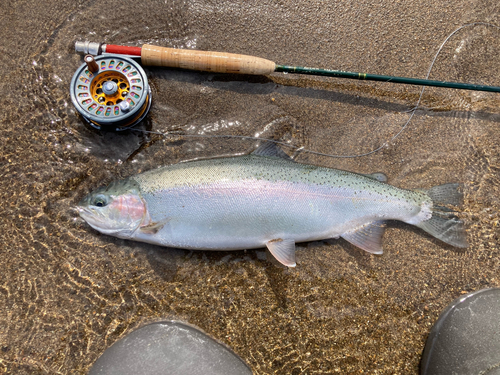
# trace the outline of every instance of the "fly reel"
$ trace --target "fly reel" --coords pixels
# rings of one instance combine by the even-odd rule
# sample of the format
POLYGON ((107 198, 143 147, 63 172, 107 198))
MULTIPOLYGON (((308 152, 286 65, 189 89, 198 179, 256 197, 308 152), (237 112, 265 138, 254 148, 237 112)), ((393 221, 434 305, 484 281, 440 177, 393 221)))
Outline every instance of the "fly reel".
POLYGON ((130 58, 117 55, 103 55, 95 57, 87 54, 84 59, 85 63, 80 66, 73 76, 70 87, 71 99, 76 109, 91 126, 100 130, 122 131, 131 128, 140 122, 147 114, 151 105, 151 92, 145 72, 139 64, 130 58))

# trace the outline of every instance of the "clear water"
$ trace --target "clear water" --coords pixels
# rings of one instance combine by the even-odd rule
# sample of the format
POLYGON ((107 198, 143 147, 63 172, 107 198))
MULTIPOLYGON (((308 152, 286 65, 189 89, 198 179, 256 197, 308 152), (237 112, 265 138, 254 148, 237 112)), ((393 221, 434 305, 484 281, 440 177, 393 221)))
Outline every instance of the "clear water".
MULTIPOLYGON (((391 224, 384 237, 385 255, 375 258, 340 240, 298 245, 297 269, 285 270, 266 260, 265 251, 231 252, 190 252, 125 241, 98 234, 81 221, 71 208, 84 194, 101 185, 157 166, 200 157, 246 153, 256 144, 249 140, 168 138, 138 133, 102 134, 86 126, 76 114, 69 97, 69 81, 83 59, 72 52, 75 39, 133 45, 150 44, 251 54, 285 64, 424 78, 440 43, 457 27, 476 19, 498 24, 499 2, 484 0, 422 3, 410 1, 390 3, 357 2, 184 1, 101 2, 75 1, 32 2, 12 0, 0 15, 2 113, 1 174, 2 209, 0 214, 2 247, 0 282, 0 368, 8 373, 85 373, 104 349, 139 325, 162 318, 177 319, 193 324, 231 347, 257 374, 360 373, 416 373, 426 336, 442 308, 463 292, 499 285, 499 99, 498 94, 427 88, 419 111, 403 134, 381 151, 364 158, 335 159, 303 153, 298 160, 365 173, 383 171, 391 184, 407 188, 426 187, 453 181, 463 182, 466 199, 463 215, 468 221, 470 248, 460 252, 407 225, 391 224)), ((277 74, 267 77, 246 77, 146 68, 155 97, 147 125, 154 131, 179 131, 191 134, 225 134, 270 137, 322 153, 355 154, 375 149, 402 128, 420 92, 419 87, 277 74)), ((480 26, 463 30, 450 40, 437 60, 430 78, 500 86, 500 33, 496 29, 480 26)))

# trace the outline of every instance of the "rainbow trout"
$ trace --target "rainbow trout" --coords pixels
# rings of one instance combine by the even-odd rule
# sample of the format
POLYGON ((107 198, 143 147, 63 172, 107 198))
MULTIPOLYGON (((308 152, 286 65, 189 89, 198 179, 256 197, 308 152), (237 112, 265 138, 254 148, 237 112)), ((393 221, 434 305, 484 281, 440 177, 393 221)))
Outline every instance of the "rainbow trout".
POLYGON ((148 171, 99 189, 84 198, 78 206, 79 214, 92 227, 103 234, 170 247, 203 250, 237 250, 267 247, 277 260, 286 266, 295 267, 295 243, 342 237, 357 247, 375 254, 382 254, 382 238, 385 220, 396 220, 415 225, 448 244, 458 247, 467 247, 463 223, 448 206, 460 204, 461 195, 457 190, 459 184, 445 184, 425 190, 405 190, 386 184, 382 174, 365 175, 295 162, 272 143, 266 143, 250 155, 185 162, 148 171))

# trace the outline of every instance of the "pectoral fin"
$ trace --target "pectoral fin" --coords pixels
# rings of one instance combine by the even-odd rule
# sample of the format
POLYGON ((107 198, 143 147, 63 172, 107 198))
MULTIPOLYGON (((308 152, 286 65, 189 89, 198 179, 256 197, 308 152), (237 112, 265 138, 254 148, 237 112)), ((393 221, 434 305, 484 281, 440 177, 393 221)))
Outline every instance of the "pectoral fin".
POLYGON ((288 267, 296 267, 295 254, 295 240, 288 240, 276 239, 268 242, 265 244, 271 253, 279 262, 288 267))
POLYGON ((346 233, 340 236, 352 244, 368 252, 375 254, 383 254, 382 243, 382 238, 385 228, 385 223, 381 221, 377 221, 363 226, 353 231, 346 233))
POLYGON ((152 222, 144 226, 140 226, 140 231, 146 234, 156 234, 159 230, 163 228, 163 227, 169 220, 170 219, 166 219, 158 222, 152 222))

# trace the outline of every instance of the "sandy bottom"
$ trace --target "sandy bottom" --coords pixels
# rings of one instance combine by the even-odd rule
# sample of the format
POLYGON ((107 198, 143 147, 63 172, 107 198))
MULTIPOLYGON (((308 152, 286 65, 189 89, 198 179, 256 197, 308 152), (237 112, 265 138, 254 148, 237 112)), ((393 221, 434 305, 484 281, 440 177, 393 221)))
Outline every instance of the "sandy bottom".
MULTIPOLYGON (((0 16, 2 109, 0 113, 3 140, 0 147, 1 178, 0 337, 0 372, 23 374, 84 374, 107 347, 140 325, 161 319, 178 319, 196 326, 232 348, 258 374, 417 373, 426 338, 441 310, 460 294, 499 285, 500 122, 498 94, 428 88, 412 121, 396 140, 390 141, 410 117, 407 111, 417 104, 420 87, 275 73, 264 78, 145 68, 154 94, 151 112, 141 129, 197 135, 228 135, 268 137, 317 152, 340 155, 360 155, 388 143, 381 151, 359 158, 330 158, 303 152, 298 161, 366 173, 385 172, 391 184, 406 188, 429 187, 448 182, 464 183, 465 203, 461 214, 467 221, 470 247, 461 252, 408 225, 391 223, 384 237, 384 255, 370 255, 341 240, 299 244, 296 269, 285 269, 268 260, 264 250, 229 252, 190 252, 125 241, 101 235, 80 220, 72 208, 86 193, 108 182, 159 166, 193 158, 244 153, 253 150, 255 141, 230 138, 165 137, 137 132, 103 134, 88 127, 76 113, 69 97, 69 82, 83 59, 72 51, 74 40, 89 40, 136 45, 147 44, 251 54, 285 64, 424 78, 436 51, 447 36, 461 25, 478 20, 499 24, 500 3, 487 0, 421 3, 408 0, 393 3, 303 1, 176 1, 108 2, 12 0, 0 16)), ((450 39, 436 61, 430 78, 500 86, 500 30, 480 25, 461 30, 450 39)))

